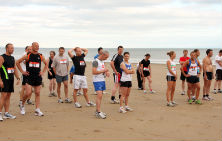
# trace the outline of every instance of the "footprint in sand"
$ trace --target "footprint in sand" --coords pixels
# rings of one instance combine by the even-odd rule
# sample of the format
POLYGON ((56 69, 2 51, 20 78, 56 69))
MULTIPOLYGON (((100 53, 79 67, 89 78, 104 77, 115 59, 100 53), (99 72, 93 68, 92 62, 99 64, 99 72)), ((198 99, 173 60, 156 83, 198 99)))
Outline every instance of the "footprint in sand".
POLYGON ((97 133, 102 131, 100 130, 95 130, 92 132, 96 132, 97 133))

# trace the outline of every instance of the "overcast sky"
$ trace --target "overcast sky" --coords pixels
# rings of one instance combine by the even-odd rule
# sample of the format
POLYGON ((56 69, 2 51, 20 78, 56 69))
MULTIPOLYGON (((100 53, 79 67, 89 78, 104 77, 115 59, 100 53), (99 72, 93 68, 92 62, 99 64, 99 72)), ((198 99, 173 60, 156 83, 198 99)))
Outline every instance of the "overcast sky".
POLYGON ((76 46, 88 48, 96 48, 100 46, 107 48, 117 47, 118 45, 122 45, 127 48, 176 48, 221 48, 222 38, 222 29, 221 27, 222 21, 221 0, 0 0, 0 46, 5 46, 6 43, 11 42, 17 47, 23 47, 30 44, 34 41, 38 41, 41 47, 56 47, 63 46, 69 48, 76 46))

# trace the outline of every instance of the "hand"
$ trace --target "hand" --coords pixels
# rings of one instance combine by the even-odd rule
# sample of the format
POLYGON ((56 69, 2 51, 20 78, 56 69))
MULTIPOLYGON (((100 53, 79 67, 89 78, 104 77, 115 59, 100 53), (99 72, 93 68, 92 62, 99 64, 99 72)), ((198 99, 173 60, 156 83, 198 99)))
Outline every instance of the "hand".
POLYGON ((2 80, 0 80, 0 87, 3 88, 4 88, 4 85, 2 80))
POLYGON ((109 74, 111 73, 107 72, 104 74, 108 77, 111 75, 109 74))
POLYGON ((43 74, 43 72, 41 72, 40 71, 39 76, 42 76, 43 74))
POLYGON ((188 74, 184 76, 189 77, 192 76, 188 74))
POLYGON ((207 75, 204 75, 204 80, 207 80, 207 75))
POLYGON ((115 75, 118 75, 118 73, 115 69, 115 75))
POLYGON ((105 73, 109 71, 108 70, 106 67, 104 70, 105 73))
POLYGON ((17 79, 16 85, 19 85, 20 83, 20 79, 17 79))
POLYGON ((28 76, 29 74, 30 73, 26 71, 22 73, 23 75, 28 76))

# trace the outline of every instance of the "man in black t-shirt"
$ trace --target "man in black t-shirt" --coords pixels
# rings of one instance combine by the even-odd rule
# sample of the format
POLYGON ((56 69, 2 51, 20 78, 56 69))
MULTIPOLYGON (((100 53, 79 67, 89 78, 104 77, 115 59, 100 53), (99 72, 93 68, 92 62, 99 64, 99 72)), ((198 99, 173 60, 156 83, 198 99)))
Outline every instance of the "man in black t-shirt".
POLYGON ((95 104, 89 100, 87 92, 88 90, 87 82, 85 74, 85 71, 86 63, 84 59, 88 52, 88 50, 84 48, 81 48, 77 47, 72 49, 71 48, 68 52, 68 56, 69 55, 73 62, 74 67, 75 65, 75 70, 74 74, 75 74, 73 78, 74 89, 73 94, 74 103, 76 108, 80 108, 82 107, 78 101, 77 103, 77 94, 78 90, 82 88, 83 90, 84 96, 87 103, 86 106, 91 107, 93 107, 97 105, 95 104), (76 55, 73 55, 73 52, 74 50, 76 55), (82 52, 83 50, 83 54, 82 52))
POLYGON ((149 61, 150 57, 150 54, 146 54, 145 57, 146 58, 141 61, 141 68, 142 72, 141 70, 142 74, 143 84, 144 93, 148 93, 146 91, 145 82, 146 78, 148 79, 149 83, 149 85, 150 93, 154 93, 156 92, 152 90, 152 85, 151 87, 152 82, 151 77, 151 70, 150 59, 149 61))
MULTIPOLYGON (((119 46, 118 49, 118 53, 114 55, 110 63, 111 66, 113 70, 114 83, 115 83, 113 88, 112 90, 111 103, 114 104, 118 104, 119 102, 119 101, 115 99, 115 94, 120 85, 120 80, 122 72, 120 67, 120 63, 121 64, 123 60, 123 55, 122 57, 123 50, 124 50, 122 46, 119 46)), ((119 98, 121 97, 120 90, 119 92, 119 98)))

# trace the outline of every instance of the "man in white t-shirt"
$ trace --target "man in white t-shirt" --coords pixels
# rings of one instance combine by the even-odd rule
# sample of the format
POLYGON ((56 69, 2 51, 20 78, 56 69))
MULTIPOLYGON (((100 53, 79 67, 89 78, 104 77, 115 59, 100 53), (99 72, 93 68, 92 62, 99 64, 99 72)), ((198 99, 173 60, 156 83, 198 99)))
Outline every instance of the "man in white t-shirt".
POLYGON ((217 54, 215 58, 216 70, 216 80, 214 84, 214 89, 213 93, 215 94, 218 93, 222 93, 221 87, 222 75, 222 50, 220 50, 218 56, 217 54), (218 86, 218 92, 216 89, 218 86))
POLYGON ((106 118, 106 114, 102 112, 100 107, 103 93, 104 90, 106 90, 105 79, 106 76, 109 77, 109 70, 106 68, 105 67, 104 61, 109 57, 109 52, 107 51, 103 51, 101 55, 93 61, 92 66, 93 80, 94 88, 97 94, 96 103, 96 117, 104 119, 106 118))
MULTIPOLYGON (((27 77, 29 76, 23 75, 22 76, 22 80, 21 78, 22 82, 22 87, 20 91, 20 100, 19 104, 22 104, 23 96, 24 94, 27 81, 27 77)), ((31 46, 26 46, 25 51, 22 56, 26 55, 27 53, 31 52, 32 49, 31 46)), ((24 60, 21 64, 22 69, 25 73, 26 69, 26 63, 24 60)), ((29 99, 31 99, 31 95, 30 95, 27 100, 27 104, 32 104, 32 101, 29 99)))

